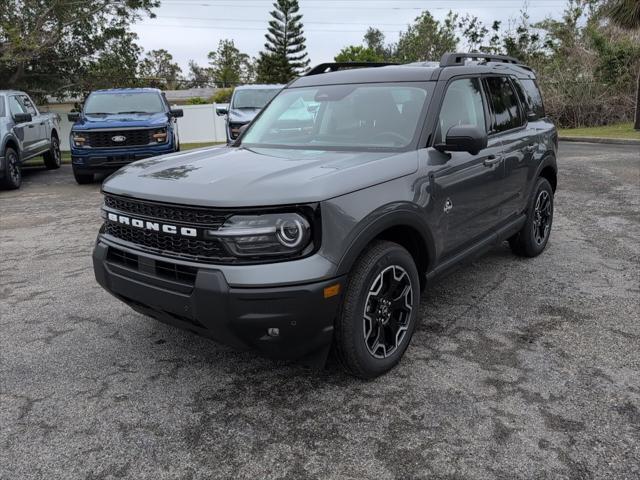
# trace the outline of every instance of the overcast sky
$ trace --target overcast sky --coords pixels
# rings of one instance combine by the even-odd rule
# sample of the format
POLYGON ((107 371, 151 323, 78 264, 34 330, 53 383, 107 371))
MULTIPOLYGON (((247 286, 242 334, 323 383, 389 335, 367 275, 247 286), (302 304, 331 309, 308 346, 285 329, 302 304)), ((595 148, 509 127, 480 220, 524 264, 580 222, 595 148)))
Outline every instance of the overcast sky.
MULTIPOLYGON (((323 0, 300 0, 307 49, 312 65, 332 60, 336 53, 344 46, 361 43, 363 35, 369 26, 377 27, 385 33, 388 42, 396 41, 399 33, 424 10, 428 10, 438 19, 444 18, 450 9, 462 15, 467 13, 478 17, 490 25, 494 19, 506 22, 517 17, 524 4, 523 0, 323 0)), ((269 12, 272 8, 273 0, 161 0, 162 6, 156 10, 157 18, 144 20, 134 25, 133 29, 139 36, 139 43, 146 50, 165 48, 171 53, 186 73, 188 62, 191 58, 203 65, 207 63, 207 53, 216 49, 219 41, 226 38, 232 39, 240 50, 254 57, 263 49, 269 12)), ((532 23, 548 16, 560 17, 567 0, 530 0, 528 10, 532 23)))

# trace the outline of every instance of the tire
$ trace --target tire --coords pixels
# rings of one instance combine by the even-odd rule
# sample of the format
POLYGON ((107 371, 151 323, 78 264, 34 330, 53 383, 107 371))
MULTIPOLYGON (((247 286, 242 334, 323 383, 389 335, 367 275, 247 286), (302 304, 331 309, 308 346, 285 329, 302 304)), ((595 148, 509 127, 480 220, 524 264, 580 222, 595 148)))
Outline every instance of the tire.
POLYGON ((61 156, 59 140, 56 136, 52 136, 51 147, 49 151, 43 154, 44 162, 46 169, 56 169, 60 168, 61 164, 61 156))
POLYGON ((348 373, 363 379, 372 379, 389 371, 400 361, 409 344, 417 323, 420 300, 420 288, 418 272, 412 257, 406 249, 395 243, 387 241, 378 241, 371 245, 358 259, 348 278, 342 303, 336 320, 334 340, 334 350, 339 361, 348 373), (388 287, 394 284, 391 279, 396 279, 395 290, 389 292, 388 287))
POLYGON ((82 185, 92 183, 94 180, 94 175, 92 174, 84 174, 80 173, 74 169, 73 171, 74 177, 77 183, 82 185))
POLYGON ((22 174, 19 156, 17 152, 12 147, 7 147, 5 151, 5 159, 4 176, 0 182, 0 187, 10 190, 20 188, 22 181, 22 174))
POLYGON ((512 250, 516 255, 527 257, 535 257, 542 253, 546 247, 550 236, 553 219, 553 210, 554 194, 551 185, 547 179, 540 177, 537 181, 528 205, 526 221, 521 230, 515 235, 509 239, 509 243, 512 250))

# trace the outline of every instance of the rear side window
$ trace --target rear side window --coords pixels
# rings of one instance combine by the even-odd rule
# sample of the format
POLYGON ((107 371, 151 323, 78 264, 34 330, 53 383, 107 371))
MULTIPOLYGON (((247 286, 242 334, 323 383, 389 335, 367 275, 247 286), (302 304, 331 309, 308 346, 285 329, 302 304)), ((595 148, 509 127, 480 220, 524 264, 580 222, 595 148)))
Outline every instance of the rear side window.
POLYGON ((498 133, 520 127, 524 124, 524 116, 521 111, 517 96, 507 77, 488 77, 486 81, 492 115, 492 133, 498 133))
POLYGON ((546 117, 546 115, 542 98, 539 88, 534 80, 528 79, 523 79, 521 80, 514 80, 514 85, 523 104, 527 109, 527 115, 532 114, 535 116, 535 120, 546 117))
POLYGON ((468 78, 453 81, 449 86, 445 95, 440 113, 438 126, 434 143, 442 143, 451 127, 461 125, 473 125, 479 127, 482 131, 486 130, 484 111, 481 91, 480 82, 477 78, 468 78))

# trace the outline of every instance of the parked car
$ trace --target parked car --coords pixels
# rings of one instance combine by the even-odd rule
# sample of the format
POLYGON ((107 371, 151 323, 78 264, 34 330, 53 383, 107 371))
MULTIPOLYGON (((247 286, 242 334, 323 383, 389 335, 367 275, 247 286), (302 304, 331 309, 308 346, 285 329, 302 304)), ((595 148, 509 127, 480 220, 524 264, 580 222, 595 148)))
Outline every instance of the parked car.
POLYGON ((422 291, 450 269, 507 239, 515 254, 533 258, 544 251, 550 236, 557 179, 557 130, 545 112, 533 71, 513 58, 478 54, 446 54, 439 63, 354 69, 352 64, 322 64, 284 88, 231 146, 178 155, 164 162, 145 160, 122 170, 104 182, 104 220, 93 255, 96 278, 103 287, 141 313, 240 348, 253 349, 272 357, 304 359, 308 363, 323 364, 331 346, 348 372, 367 379, 385 373, 400 361, 421 318, 418 313, 422 291))
POLYGON ((268 104, 271 100, 285 85, 243 85, 235 88, 230 101, 228 107, 216 107, 216 113, 220 116, 226 116, 226 130, 227 142, 233 142, 238 136, 242 127, 252 121, 264 106, 268 104))
POLYGON ((20 187, 22 180, 22 165, 25 161, 42 154, 46 169, 57 169, 61 166, 60 137, 60 117, 54 113, 41 113, 28 95, 22 91, 0 90, 0 187, 7 189, 16 189, 20 187))
POLYGON ((176 119, 183 116, 182 109, 171 109, 164 95, 160 90, 151 88, 129 88, 121 89, 99 90, 91 93, 85 101, 82 111, 68 114, 68 119, 74 123, 70 135, 70 144, 74 177, 79 185, 92 182, 96 173, 113 171, 134 161, 155 156, 179 151, 180 146, 176 119))

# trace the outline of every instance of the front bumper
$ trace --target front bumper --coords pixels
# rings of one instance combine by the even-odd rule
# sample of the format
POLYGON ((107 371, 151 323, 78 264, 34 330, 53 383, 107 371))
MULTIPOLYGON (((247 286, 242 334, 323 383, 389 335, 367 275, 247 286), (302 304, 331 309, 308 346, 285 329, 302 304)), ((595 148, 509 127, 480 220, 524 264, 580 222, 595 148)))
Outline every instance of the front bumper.
POLYGON ((334 278, 307 284, 260 287, 248 287, 230 286, 225 275, 223 266, 204 266, 189 270, 189 276, 170 260, 165 262, 139 252, 128 251, 123 260, 118 256, 123 250, 98 239, 93 254, 95 277, 101 286, 138 312, 242 350, 255 350, 267 357, 285 359, 325 358, 332 340, 334 319, 341 299, 341 294, 324 298, 324 288, 343 282, 344 278, 334 278), (268 335, 268 329, 279 328, 279 336, 268 335))
POLYGON ((111 170, 115 170, 135 161, 174 152, 175 150, 173 140, 165 144, 133 147, 113 148, 103 148, 97 149, 71 147, 72 165, 74 169, 82 173, 97 173, 111 170))

